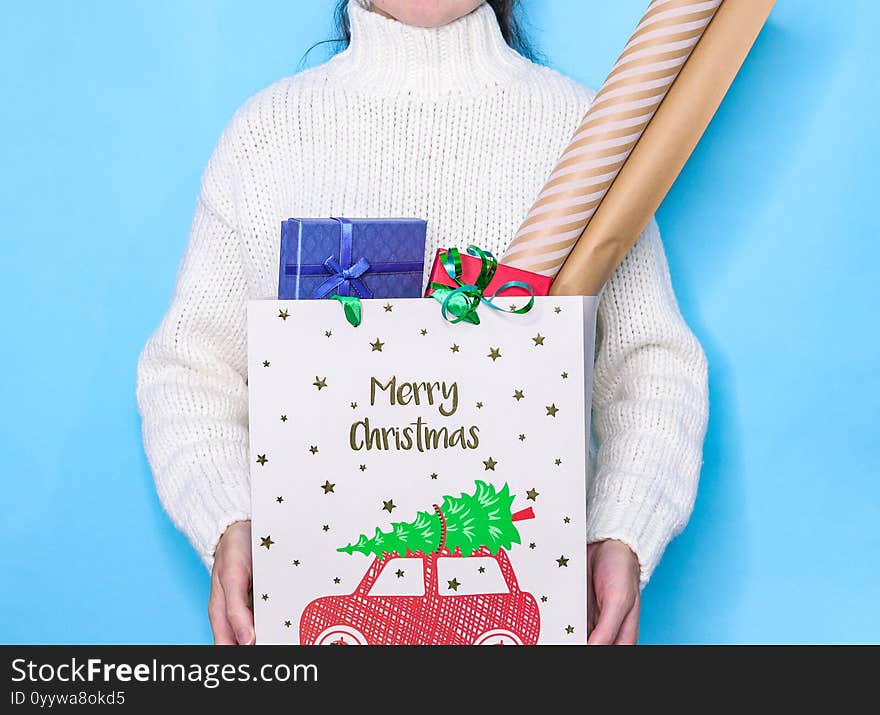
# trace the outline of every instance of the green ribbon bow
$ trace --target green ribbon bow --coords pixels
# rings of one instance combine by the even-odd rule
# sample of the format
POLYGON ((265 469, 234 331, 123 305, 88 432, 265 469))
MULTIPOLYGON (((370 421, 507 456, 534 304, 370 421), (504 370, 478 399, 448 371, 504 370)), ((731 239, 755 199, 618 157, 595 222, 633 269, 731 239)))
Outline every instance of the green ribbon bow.
POLYGON ((449 277, 457 284, 456 289, 433 281, 429 286, 429 296, 440 302, 443 318, 453 323, 468 322, 479 326, 480 321, 477 311, 481 303, 497 311, 515 314, 524 314, 530 311, 534 305, 534 290, 529 284, 522 281, 509 281, 503 284, 490 296, 484 295, 498 268, 498 260, 489 252, 481 249, 474 245, 470 245, 467 250, 468 254, 481 260, 481 268, 478 276, 473 284, 465 284, 462 279, 462 265, 459 251, 455 248, 440 252, 440 260, 449 277), (509 310, 494 304, 494 300, 511 287, 520 287, 530 294, 529 302, 521 307, 512 306, 509 310))

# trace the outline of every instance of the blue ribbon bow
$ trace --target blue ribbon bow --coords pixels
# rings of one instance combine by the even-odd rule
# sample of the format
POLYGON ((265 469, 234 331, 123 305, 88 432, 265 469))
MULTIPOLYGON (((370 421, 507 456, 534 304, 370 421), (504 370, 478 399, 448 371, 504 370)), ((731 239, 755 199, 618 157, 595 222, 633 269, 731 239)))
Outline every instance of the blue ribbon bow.
POLYGON ((338 296, 350 296, 353 290, 357 297, 372 298, 372 293, 360 278, 371 267, 368 261, 362 257, 352 266, 344 269, 334 256, 330 256, 324 262, 324 268, 331 275, 313 291, 313 298, 318 299, 324 298, 338 288, 338 296))
POLYGON ((353 294, 361 298, 372 298, 373 294, 360 278, 365 273, 372 268, 370 264, 363 256, 352 266, 352 222, 346 218, 334 218, 340 225, 340 260, 334 255, 329 256, 323 263, 325 271, 331 275, 315 289, 312 298, 321 299, 336 291, 341 296, 349 296, 353 294))

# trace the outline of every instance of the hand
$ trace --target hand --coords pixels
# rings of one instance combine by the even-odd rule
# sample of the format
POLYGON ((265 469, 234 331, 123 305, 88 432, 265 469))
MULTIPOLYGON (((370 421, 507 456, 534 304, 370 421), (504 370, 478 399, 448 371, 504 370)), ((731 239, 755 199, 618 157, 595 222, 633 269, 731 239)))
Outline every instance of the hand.
POLYGON ((587 545, 588 574, 588 645, 635 645, 637 641, 640 609, 640 567, 637 557, 626 544, 615 540, 607 540, 587 545))
POLYGON ((241 521, 231 524, 225 531, 216 548, 211 580, 211 589, 208 606, 208 613, 216 645, 251 645, 255 644, 254 620, 252 606, 252 576, 251 521, 241 521))

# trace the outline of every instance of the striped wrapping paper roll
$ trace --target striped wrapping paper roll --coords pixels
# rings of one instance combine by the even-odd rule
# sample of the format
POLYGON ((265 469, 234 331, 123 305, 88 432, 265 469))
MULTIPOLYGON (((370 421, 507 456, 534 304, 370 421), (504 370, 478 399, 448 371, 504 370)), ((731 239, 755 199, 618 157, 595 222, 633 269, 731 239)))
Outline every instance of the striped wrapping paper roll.
POLYGON ((502 259, 505 264, 555 277, 590 220, 723 0, 653 0, 602 87, 502 259))

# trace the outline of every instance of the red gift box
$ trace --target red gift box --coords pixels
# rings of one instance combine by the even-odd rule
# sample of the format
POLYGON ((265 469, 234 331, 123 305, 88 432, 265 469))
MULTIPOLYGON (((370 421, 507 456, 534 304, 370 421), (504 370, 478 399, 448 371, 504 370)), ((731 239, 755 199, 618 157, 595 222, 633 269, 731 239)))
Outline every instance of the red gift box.
MULTIPOLYGON (((490 297, 505 283, 512 281, 520 281, 528 284, 533 288, 535 296, 548 296, 553 278, 499 263, 493 277, 484 293, 486 297, 490 297)), ((440 249, 436 253, 429 279, 428 293, 431 283, 438 283, 453 288, 459 287, 447 273, 442 263, 440 253, 446 253, 445 249, 440 249)), ((466 284, 472 284, 478 278, 481 267, 481 259, 462 252, 460 255, 462 267, 462 273, 461 280, 466 284)), ((518 286, 511 286, 503 292, 502 297, 523 297, 529 295, 528 291, 518 286)))

